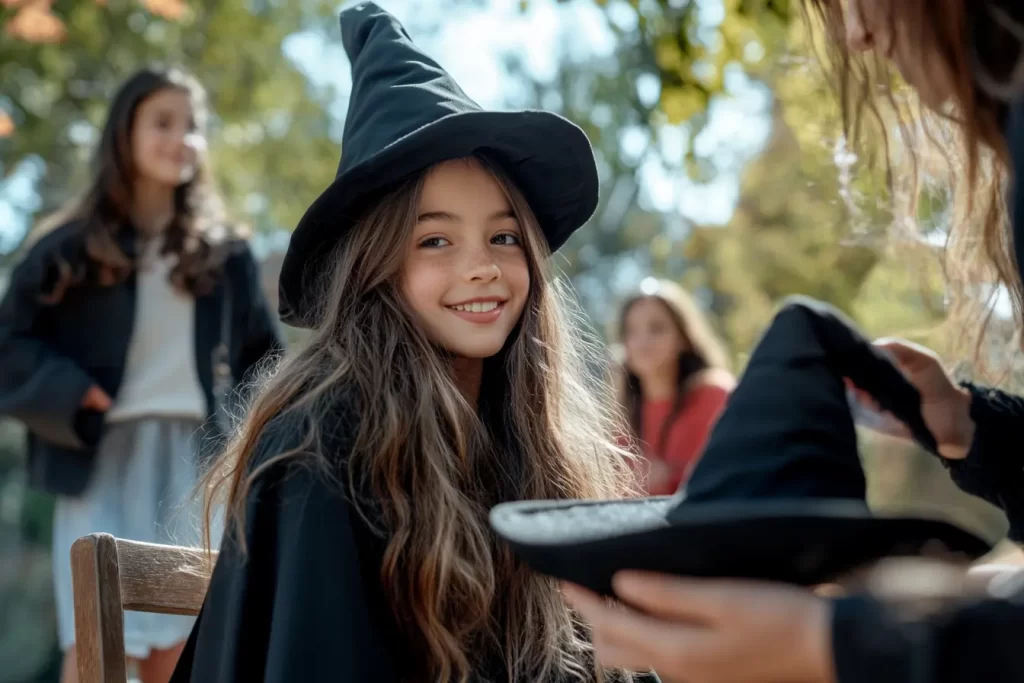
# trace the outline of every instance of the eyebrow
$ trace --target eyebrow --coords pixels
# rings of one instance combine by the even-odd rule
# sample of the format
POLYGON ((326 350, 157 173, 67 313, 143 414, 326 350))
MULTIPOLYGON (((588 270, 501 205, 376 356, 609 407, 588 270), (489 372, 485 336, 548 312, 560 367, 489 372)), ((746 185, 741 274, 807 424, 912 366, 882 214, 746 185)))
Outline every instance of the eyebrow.
MULTIPOLYGON (((444 211, 433 211, 421 213, 416 220, 419 222, 431 221, 458 222, 461 220, 457 215, 444 211)), ((490 215, 487 220, 490 221, 509 218, 517 218, 511 209, 504 209, 495 212, 490 215)))

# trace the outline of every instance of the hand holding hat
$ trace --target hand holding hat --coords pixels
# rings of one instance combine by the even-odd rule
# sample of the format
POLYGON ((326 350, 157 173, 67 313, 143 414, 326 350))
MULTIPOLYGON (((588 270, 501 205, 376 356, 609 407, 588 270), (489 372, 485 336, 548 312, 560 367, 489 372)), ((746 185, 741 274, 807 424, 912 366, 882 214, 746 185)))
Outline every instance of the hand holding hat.
POLYGON ((877 515, 868 507, 864 474, 843 378, 849 378, 904 424, 914 440, 931 453, 938 454, 938 443, 921 416, 921 396, 889 359, 833 307, 800 296, 784 303, 754 350, 747 367, 709 439, 708 446, 684 490, 671 497, 610 501, 531 501, 502 504, 492 510, 491 525, 529 565, 540 572, 571 581, 599 593, 612 594, 612 575, 623 569, 636 569, 684 576, 762 579, 804 585, 820 584, 884 557, 925 555, 936 549, 971 560, 989 552, 992 544, 936 516, 924 517, 877 515))

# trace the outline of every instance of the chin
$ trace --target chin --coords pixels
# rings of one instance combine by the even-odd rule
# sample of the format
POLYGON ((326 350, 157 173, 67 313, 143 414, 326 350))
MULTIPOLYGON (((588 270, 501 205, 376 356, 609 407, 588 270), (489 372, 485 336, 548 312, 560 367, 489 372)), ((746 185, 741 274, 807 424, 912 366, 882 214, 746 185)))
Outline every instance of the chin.
POLYGON ((503 340, 502 343, 490 343, 468 344, 462 343, 445 345, 449 351, 457 356, 468 359, 481 360, 495 356, 500 352, 504 344, 503 340))

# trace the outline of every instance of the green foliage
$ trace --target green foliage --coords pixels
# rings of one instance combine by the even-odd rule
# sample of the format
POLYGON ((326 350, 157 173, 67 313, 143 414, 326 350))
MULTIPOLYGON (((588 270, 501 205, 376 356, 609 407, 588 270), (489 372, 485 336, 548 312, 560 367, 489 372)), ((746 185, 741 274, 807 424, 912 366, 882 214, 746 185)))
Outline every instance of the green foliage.
MULTIPOLYGON (((147 12, 139 3, 127 0, 105 2, 55 1, 53 11, 66 25, 67 33, 62 43, 38 44, 7 37, 0 41, 0 108, 8 111, 15 127, 12 134, 0 140, 0 177, 7 177, 19 164, 36 158, 46 163, 39 187, 45 212, 60 205, 82 187, 89 155, 110 98, 119 83, 138 67, 151 63, 179 64, 192 71, 207 88, 215 115, 210 132, 210 145, 219 181, 235 216, 261 229, 291 228, 319 190, 332 178, 339 150, 331 135, 335 124, 328 110, 336 95, 332 88, 314 90, 297 67, 281 55, 282 42, 297 31, 336 31, 334 4, 315 0, 299 3, 255 1, 245 3, 222 0, 190 4, 184 17, 172 21, 147 12)), ((0 10, 0 23, 10 19, 14 9, 0 10)))

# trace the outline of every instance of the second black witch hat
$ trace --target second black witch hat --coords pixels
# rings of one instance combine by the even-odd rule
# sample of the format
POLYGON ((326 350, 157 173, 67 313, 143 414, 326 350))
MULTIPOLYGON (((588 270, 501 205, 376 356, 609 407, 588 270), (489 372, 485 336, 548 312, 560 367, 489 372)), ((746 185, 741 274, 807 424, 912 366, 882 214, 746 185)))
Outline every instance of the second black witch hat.
POLYGON ((754 578, 808 585, 823 583, 886 556, 918 556, 932 549, 974 560, 992 549, 991 543, 940 518, 877 516, 866 503, 867 488, 844 379, 849 378, 908 426, 918 444, 937 455, 936 441, 921 418, 919 394, 898 369, 836 310, 820 302, 800 297, 783 304, 755 349, 739 383, 712 432, 703 455, 686 486, 675 496, 613 501, 528 501, 499 505, 491 511, 491 526, 534 569, 610 595, 613 573, 626 568, 702 577, 754 578))

